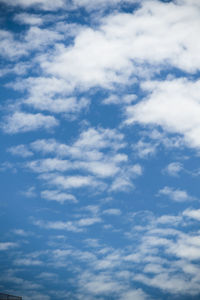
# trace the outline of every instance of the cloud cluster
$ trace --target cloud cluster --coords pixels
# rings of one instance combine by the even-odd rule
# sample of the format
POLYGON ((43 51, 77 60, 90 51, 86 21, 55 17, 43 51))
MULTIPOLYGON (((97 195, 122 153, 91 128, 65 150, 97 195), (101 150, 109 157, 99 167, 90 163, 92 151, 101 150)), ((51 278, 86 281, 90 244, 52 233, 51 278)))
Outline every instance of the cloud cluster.
MULTIPOLYGON (((133 214, 129 214, 130 226, 131 229, 126 232, 127 239, 127 247, 123 248, 113 248, 108 244, 101 244, 100 240, 86 240, 88 251, 68 247, 63 249, 57 248, 49 257, 51 260, 56 254, 56 260, 61 259, 62 265, 66 264, 70 256, 73 261, 79 261, 87 266, 87 270, 79 272, 78 282, 80 298, 94 299, 112 294, 117 299, 124 299, 125 295, 135 296, 135 299, 150 299, 141 289, 133 289, 134 282, 139 282, 145 285, 159 289, 172 295, 187 295, 191 296, 199 295, 200 291, 199 286, 200 279, 199 274, 199 267, 197 263, 200 257, 199 253, 200 245, 199 235, 194 232, 192 228, 199 220, 199 209, 188 209, 177 215, 162 215, 157 217, 147 211, 133 214), (188 228, 186 233, 184 228, 188 228)), ((68 230, 66 223, 47 223, 42 225, 56 229, 68 230)), ((90 225, 95 222, 90 222, 80 219, 77 224, 86 223, 90 225)))
MULTIPOLYGON (((146 294, 156 290, 161 300, 169 293, 171 298, 200 296, 200 243, 199 232, 200 210, 195 208, 198 203, 197 192, 177 183, 181 175, 199 175, 199 171, 191 172, 184 169, 179 150, 183 150, 185 146, 199 150, 200 144, 200 82, 198 78, 200 67, 200 46, 198 42, 200 23, 200 5, 198 0, 178 0, 174 1, 144 0, 89 0, 0 0, 0 4, 14 13, 9 21, 15 30, 0 29, 0 54, 8 65, 0 71, 0 76, 5 76, 5 87, 13 90, 2 105, 4 115, 0 127, 8 144, 6 155, 10 155, 11 162, 3 161, 0 171, 23 169, 26 174, 25 182, 37 178, 39 184, 29 182, 20 192, 22 213, 29 213, 28 224, 7 231, 0 244, 1 255, 10 254, 9 258, 12 269, 1 273, 0 279, 21 294, 25 300, 50 300, 54 295, 58 299, 91 300, 112 298, 118 300, 146 300, 151 298, 146 294), (148 175, 134 192, 136 179, 144 174, 146 167, 150 169, 148 175), (10 142, 13 134, 25 133, 23 141, 23 135, 18 135, 19 142, 14 145, 10 142), (22 279, 22 272, 32 272, 32 281, 22 279), (137 211, 147 200, 150 211, 137 211), (165 207, 166 214, 161 213, 163 200, 170 202, 165 207), (162 178, 153 179, 158 169, 162 178), (172 147, 174 151, 170 157, 169 151, 172 147), (31 247, 38 250, 29 253, 31 247), (66 291, 64 285, 73 289, 66 291), (176 209, 179 213, 169 214, 176 209), (13 242, 8 241, 13 234, 13 242), (48 295, 43 294, 48 287, 48 295), (156 189, 152 186, 156 180, 156 189), (154 162, 148 161, 153 156, 154 162), (58 291, 58 284, 63 287, 58 291), (51 132, 56 133, 52 139, 51 132), (144 166, 139 162, 143 159, 144 166)), ((181 154, 190 156, 184 150, 181 154)))
MULTIPOLYGON (((93 188, 100 190, 117 191, 126 191, 134 187, 133 180, 137 177, 143 175, 143 169, 140 164, 129 161, 127 154, 122 150, 126 145, 124 139, 124 135, 115 129, 93 128, 91 127, 82 131, 77 139, 73 143, 69 144, 60 143, 54 139, 49 139, 37 140, 27 145, 22 145, 13 146, 7 150, 13 155, 21 156, 28 159, 24 166, 33 172, 38 173, 40 179, 45 180, 48 185, 60 190, 46 190, 42 192, 41 197, 49 200, 54 200, 62 203, 68 199, 76 203, 76 198, 69 194, 61 191, 84 187, 93 188), (41 154, 44 158, 30 160, 34 155, 41 154)), ((33 131, 33 125, 29 120, 28 124, 33 131)), ((39 126, 38 118, 37 116, 35 125, 39 126)), ((49 126, 45 118, 45 127, 49 126)), ((11 133, 15 129, 10 129, 11 133)))
POLYGON ((14 7, 18 6, 24 8, 35 8, 46 11, 54 11, 62 9, 63 10, 76 10, 79 8, 84 8, 88 11, 99 10, 105 10, 106 8, 119 6, 118 5, 118 4, 122 4, 121 5, 129 3, 129 4, 133 3, 133 4, 138 2, 138 0, 108 0, 110 1, 102 0, 98 0, 94 1, 84 0, 81 1, 77 0, 59 0, 55 2, 56 1, 50 0, 18 0, 14 2, 10 0, 6 1, 7 0, 1 0, 0 2, 5 4, 9 6, 14 6, 14 7))
MULTIPOLYGON (((125 86, 133 84, 137 78, 141 79, 151 78, 162 70, 176 68, 194 75, 200 68, 199 51, 196 39, 199 34, 199 5, 194 1, 179 1, 166 3, 159 1, 144 1, 138 8, 132 12, 123 13, 119 12, 101 17, 98 21, 98 26, 93 27, 80 25, 78 30, 75 29, 73 39, 69 39, 66 34, 71 32, 71 27, 63 22, 62 26, 48 28, 39 28, 37 24, 30 27, 24 35, 23 41, 19 41, 9 32, 1 30, 2 42, 2 49, 1 54, 10 55, 11 58, 28 53, 34 49, 39 52, 43 51, 42 55, 37 56, 35 61, 39 66, 41 76, 30 77, 12 86, 18 89, 25 90, 29 93, 22 102, 39 110, 57 113, 76 114, 89 106, 89 99, 76 97, 80 92, 89 90, 95 87, 100 87, 106 89, 113 89, 118 84, 125 86), (55 46, 48 51, 44 52, 51 44, 55 46), (60 29, 66 27, 65 33, 60 29)), ((147 125, 152 124, 161 126, 167 131, 183 135, 187 144, 193 147, 199 147, 199 122, 198 118, 199 112, 198 94, 199 90, 199 82, 185 79, 176 79, 161 81, 148 81, 140 86, 148 95, 144 100, 133 106, 129 104, 126 110, 127 116, 126 124, 131 124, 136 122, 147 125)), ((32 0, 27 2, 20 0, 14 4, 25 6, 35 5, 44 8, 62 8, 68 2, 62 1, 53 2, 49 1, 32 0)), ((116 98, 109 98, 103 103, 120 102, 116 95, 116 98)), ((91 6, 93 2, 85 1, 80 5, 91 6)), ((105 0, 99 2, 105 5, 105 0)), ((73 2, 75 6, 81 4, 73 2)), ((126 104, 130 101, 126 99, 126 104)))

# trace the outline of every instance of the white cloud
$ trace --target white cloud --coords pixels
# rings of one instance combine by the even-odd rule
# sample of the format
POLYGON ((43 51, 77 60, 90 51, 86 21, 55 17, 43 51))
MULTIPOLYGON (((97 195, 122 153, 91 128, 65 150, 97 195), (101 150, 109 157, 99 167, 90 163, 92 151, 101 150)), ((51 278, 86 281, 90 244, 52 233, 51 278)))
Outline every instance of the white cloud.
POLYGON ((13 146, 7 149, 7 151, 11 153, 13 155, 15 155, 20 156, 25 158, 28 157, 32 156, 33 154, 27 147, 27 146, 22 144, 22 145, 13 146))
POLYGON ((123 294, 122 295, 120 298, 120 300, 125 300, 123 299, 130 300, 142 300, 149 299, 149 298, 141 289, 137 289, 135 290, 131 290, 123 294))
POLYGON ((77 201, 76 197, 70 194, 61 192, 57 190, 45 190, 41 192, 41 197, 47 200, 54 201, 56 201, 62 204, 66 201, 69 202, 71 202, 76 203, 77 201))
POLYGON ((64 7, 65 3, 65 1, 63 0, 57 0, 56 2, 52 0, 17 0, 13 2, 12 0, 0 0, 1 3, 4 3, 11 6, 20 6, 24 8, 35 7, 45 10, 56 10, 64 7))
POLYGON ((113 83, 127 84, 128 79, 136 74, 143 77, 159 71, 159 69, 165 68, 166 64, 174 66, 188 72, 194 72, 198 71, 200 67, 199 50, 196 44, 196 40, 199 34, 199 7, 187 2, 183 5, 172 2, 168 3, 164 3, 159 1, 144 1, 139 9, 132 13, 116 13, 101 19, 99 28, 85 28, 76 35, 73 46, 67 47, 60 47, 52 57, 45 56, 41 62, 41 66, 46 74, 64 79, 67 85, 77 87, 84 90, 99 85, 106 88, 111 88, 113 83))
POLYGON ((14 248, 14 247, 18 246, 17 243, 11 242, 0 242, 0 251, 4 251, 10 249, 10 248, 14 248))
POLYGON ((134 175, 132 176, 141 176, 143 174, 143 170, 140 164, 136 164, 134 165, 130 168, 130 172, 134 175))
POLYGON ((13 230, 14 234, 25 237, 26 235, 27 237, 29 233, 25 231, 22 229, 15 229, 13 230))
POLYGON ((174 254, 178 257, 183 258, 185 258, 189 260, 199 260, 200 258, 200 239, 199 235, 191 235, 191 236, 182 234, 182 235, 178 240, 176 244, 171 245, 167 251, 174 254))
POLYGON ((118 175, 114 180, 110 188, 111 193, 113 191, 117 192, 118 191, 122 191, 126 192, 130 190, 130 189, 134 189, 134 185, 133 180, 134 179, 137 177, 142 175, 143 174, 143 170, 140 164, 136 164, 132 166, 130 166, 130 165, 126 168, 121 169, 121 173, 120 171, 118 175))
POLYGON ((78 220, 74 221, 69 221, 65 222, 61 221, 47 221, 47 222, 40 220, 35 220, 34 219, 33 224, 42 228, 48 229, 61 230, 65 230, 75 232, 80 232, 84 231, 86 227, 91 226, 102 221, 101 218, 97 217, 89 217, 87 218, 82 218, 78 220))
POLYGON ((16 40, 15 39, 12 33, 9 32, 5 30, 0 30, 0 42, 1 40, 0 47, 0 55, 6 58, 14 59, 15 58, 26 54, 27 53, 26 51, 20 42, 16 40))
POLYGON ((88 11, 99 11, 112 7, 114 8, 120 4, 129 3, 136 3, 139 1, 137 0, 108 0, 110 1, 102 0, 98 0, 94 1, 84 0, 78 1, 80 0, 75 0, 71 1, 67 0, 57 0, 56 2, 52 0, 17 0, 13 2, 14 1, 8 0, 0 0, 1 3, 4 3, 11 6, 20 6, 23 8, 35 8, 47 11, 53 11, 61 9, 70 10, 68 11, 75 10, 80 8, 84 8, 88 11))
POLYGON ((26 165, 29 168, 33 171, 35 172, 42 173, 48 172, 57 171, 63 172, 72 168, 72 165, 70 161, 66 160, 62 160, 55 158, 47 158, 45 159, 37 160, 28 162, 26 165))
POLYGON ((58 275, 55 273, 47 272, 41 272, 37 277, 37 278, 47 280, 56 281, 54 280, 58 278, 58 275))
POLYGON ((127 155, 120 153, 114 153, 118 150, 125 147, 124 139, 124 135, 114 129, 110 129, 98 128, 99 129, 92 128, 88 128, 82 132, 78 138, 74 143, 70 145, 62 144, 58 142, 54 139, 38 140, 34 142, 30 145, 33 150, 40 152, 44 154, 49 154, 51 153, 58 156, 69 156, 75 159, 79 159, 83 162, 83 151, 84 153, 84 161, 105 161, 107 160, 102 158, 104 154, 100 152, 107 148, 113 152, 114 156, 112 160, 119 163, 127 160, 127 155))
POLYGON ((183 216, 186 216, 192 219, 200 221, 200 209, 187 209, 183 212, 183 216))
POLYGON ((98 185, 98 183, 90 176, 82 176, 78 175, 74 176, 64 176, 51 173, 53 174, 43 174, 39 177, 42 179, 47 180, 48 184, 54 185, 64 189, 75 189, 85 187, 94 187, 98 185))
POLYGON ((166 150, 173 148, 183 149, 185 145, 185 142, 183 137, 179 136, 176 134, 170 134, 161 130, 160 130, 153 128, 150 124, 149 128, 144 128, 147 130, 140 131, 141 137, 137 142, 132 145, 134 156, 138 157, 143 159, 148 158, 156 154, 159 149, 161 149, 161 147, 165 147, 166 150))
POLYGON ((77 225, 81 227, 89 226, 97 223, 101 222, 101 218, 97 217, 89 217, 91 218, 87 218, 79 219, 81 220, 77 221, 77 225))
MULTIPOLYGON (((199 6, 193 2, 175 2, 165 3, 158 1, 144 1, 138 10, 131 13, 116 13, 103 18, 99 22, 100 26, 93 29, 83 26, 82 30, 78 30, 75 35, 74 43, 69 46, 65 46, 59 42, 65 37, 55 29, 43 29, 33 26, 25 33, 23 42, 18 46, 11 33, 2 31, 2 38, 5 43, 2 53, 7 49, 24 53, 33 49, 41 50, 41 44, 43 48, 54 42, 56 50, 51 54, 47 53, 41 56, 38 61, 42 70, 42 77, 28 79, 18 84, 28 90, 28 97, 23 102, 38 109, 51 111, 55 113, 76 113, 89 104, 88 99, 79 99, 70 96, 75 89, 84 90, 96 86, 111 88, 114 83, 126 84, 131 81, 134 74, 141 76, 159 71, 159 69, 165 67, 167 63, 189 72, 194 72, 200 69, 199 51, 196 45, 196 40, 199 34, 199 6)), ((157 82, 144 84, 143 88, 150 93, 153 89, 153 95, 146 101, 134 106, 129 106, 127 123, 136 122, 161 125, 168 131, 183 134, 187 143, 198 147, 198 127, 199 122, 197 117, 199 108, 197 96, 199 87, 198 81, 194 83, 184 80, 171 80, 164 83, 157 82), (171 95, 168 102, 159 100, 166 93, 171 95), (174 109, 175 104, 180 110, 174 109), (161 107, 158 112, 156 107, 161 107), (189 105, 190 109, 184 109, 189 105), (162 111, 167 111, 166 115, 162 111)), ((41 7, 63 7, 64 1, 56 2, 33 0, 26 2, 27 6, 37 4, 41 7)), ((130 96, 126 95, 123 100, 127 103, 131 102, 130 96)), ((15 4, 25 5, 24 0, 18 0, 15 4)), ((116 102, 119 95, 110 100, 116 102)), ((92 5, 87 0, 84 5, 92 5)))
POLYGON ((198 290, 196 282, 192 287, 192 290, 189 291, 190 285, 189 285, 187 280, 184 278, 180 276, 171 276, 167 273, 162 274, 162 273, 157 275, 152 278, 146 276, 142 274, 138 275, 135 276, 134 279, 139 281, 143 283, 144 284, 161 289, 166 292, 166 291, 171 293, 174 294, 183 294, 188 293, 192 295, 196 294, 198 290))
POLYGON ((6 161, 0 164, 0 172, 9 170, 13 172, 14 173, 18 172, 17 171, 15 167, 13 166, 15 165, 7 161, 6 161))
POLYGON ((105 274, 100 274, 95 276, 94 274, 90 274, 89 272, 84 272, 81 276, 79 284, 81 285, 81 286, 85 291, 86 292, 95 296, 95 295, 102 294, 108 294, 119 291, 121 290, 121 286, 115 281, 111 279, 109 275, 105 274))
POLYGON ((166 173, 171 176, 175 176, 174 177, 178 176, 180 172, 183 168, 182 164, 179 162, 173 162, 168 165, 167 166, 163 171, 165 172, 163 173, 166 173))
POLYGON ((23 13, 19 13, 14 16, 14 21, 16 21, 22 24, 35 25, 41 25, 43 24, 43 20, 41 16, 36 14, 23 13))
POLYGON ((110 215, 117 215, 115 216, 121 215, 121 213, 120 209, 112 208, 108 209, 107 209, 103 211, 103 214, 110 215))
POLYGON ((191 81, 184 78, 182 79, 175 79, 163 81, 153 81, 147 82, 142 85, 144 89, 150 93, 147 98, 135 105, 127 107, 127 118, 126 123, 131 124, 137 122, 146 125, 151 125, 161 126, 168 132, 180 134, 184 137, 185 141, 189 147, 200 147, 200 141, 199 137, 200 127, 200 122, 199 120, 200 108, 198 95, 200 91, 200 81, 191 81))
POLYGON ((135 144, 133 146, 134 154, 135 154, 141 158, 145 158, 150 156, 154 154, 155 154, 157 147, 157 143, 155 144, 149 143, 151 142, 146 142, 142 140, 140 140, 135 144))
POLYGON ((33 150, 37 152, 41 152, 43 154, 50 154, 52 153, 57 155, 58 156, 64 156, 68 155, 69 151, 69 147, 65 144, 58 143, 55 139, 44 139, 42 140, 37 140, 31 143, 30 146, 33 150))
POLYGON ((38 220, 34 221, 33 220, 33 224, 42 228, 48 229, 61 230, 65 230, 75 232, 79 232, 83 231, 83 229, 77 226, 70 221, 66 222, 59 221, 51 222, 52 221, 46 222, 38 220))
POLYGON ((49 129, 58 125, 58 121, 52 116, 48 116, 38 113, 36 114, 28 113, 17 111, 11 115, 7 116, 5 121, 4 122, 1 126, 4 132, 11 134, 16 134, 14 133, 33 131, 41 128, 48 129, 49 129))
POLYGON ((25 190, 20 192, 20 194, 24 196, 24 197, 31 198, 36 197, 36 191, 34 190, 36 190, 34 186, 33 186, 29 187, 29 188, 25 190))
POLYGON ((75 162, 68 160, 63 160, 56 158, 49 158, 45 159, 42 159, 28 162, 26 165, 28 168, 35 172, 41 173, 48 172, 56 171, 63 172, 69 170, 83 170, 86 172, 92 173, 98 177, 110 177, 114 176, 118 171, 119 173, 119 167, 117 166, 117 162, 107 161, 109 160, 103 161, 104 160, 98 161, 75 161, 75 162))
POLYGON ((162 215, 162 216, 157 218, 156 222, 159 224, 170 224, 175 226, 181 223, 182 221, 182 217, 180 216, 162 215))
MULTIPOLYGON (((90 100, 83 97, 78 98, 76 97, 69 97, 68 94, 73 90, 73 86, 68 85, 66 81, 61 78, 56 78, 53 76, 48 77, 30 77, 25 80, 17 82, 11 86, 13 88, 20 91, 27 90, 29 95, 23 101, 23 103, 36 109, 44 111, 49 111, 55 113, 76 114, 85 108, 89 108, 90 100)), ((51 31, 47 32, 42 32, 45 30, 37 28, 37 31, 27 32, 26 41, 30 48, 38 48, 37 43, 43 47, 44 47, 46 43, 52 44, 52 39, 61 38, 63 37, 59 35, 54 37, 54 32, 51 31), (29 42, 35 39, 35 45, 33 42, 29 42)))
POLYGON ((103 161, 97 162, 99 161, 95 161, 91 162, 77 162, 74 166, 81 169, 82 168, 90 172, 99 177, 103 177, 101 178, 107 177, 111 177, 115 175, 119 170, 119 168, 115 163, 108 161, 103 161))
POLYGON ((134 185, 132 181, 131 182, 129 175, 128 177, 124 176, 120 176, 122 177, 117 177, 113 182, 111 186, 110 191, 123 191, 125 192, 131 189, 134 189, 134 185))
POLYGON ((29 148, 34 152, 38 152, 43 155, 50 154, 56 156, 52 158, 44 158, 30 161, 26 163, 26 167, 37 173, 60 172, 64 173, 64 177, 59 174, 44 174, 39 177, 45 180, 51 185, 56 185, 61 188, 71 188, 73 183, 69 183, 69 177, 71 181, 74 177, 74 188, 79 186, 78 181, 82 180, 81 186, 97 186, 104 189, 107 185, 106 178, 110 178, 113 182, 112 186, 112 190, 125 190, 129 187, 133 186, 132 180, 137 177, 142 175, 143 171, 142 167, 138 164, 129 166, 128 156, 120 150, 126 146, 124 139, 124 135, 115 129, 93 128, 88 128, 80 133, 79 137, 72 143, 66 144, 60 143, 54 139, 37 140, 29 144, 29 148), (68 171, 73 171, 73 176, 66 176, 68 171), (62 158, 67 157, 67 159, 62 158), (83 172, 85 176, 82 175, 83 172))
MULTIPOLYGON (((192 295, 198 295, 200 291, 199 284, 200 280, 199 273, 199 267, 197 263, 199 259, 200 240, 198 235, 192 230, 190 221, 186 217, 183 222, 184 213, 177 215, 162 215, 158 217, 154 216, 150 212, 146 212, 146 220, 140 213, 138 220, 132 218, 130 226, 133 234, 129 236, 131 243, 128 247, 116 249, 100 244, 101 239, 97 240, 85 240, 89 244, 88 251, 82 251, 73 247, 57 249, 52 252, 57 265, 63 266, 70 259, 81 261, 84 265, 76 279, 78 286, 78 294, 80 299, 89 299, 104 298, 108 295, 112 294, 116 299, 132 299, 145 300, 150 298, 141 289, 132 289, 132 283, 137 281, 149 286, 158 288, 163 292, 172 294, 172 296, 179 294, 179 296, 186 295, 189 297, 192 295), (141 228, 133 225, 138 225, 138 221, 146 224, 141 228), (131 262, 132 270, 129 267, 131 262), (90 248, 93 244, 92 252, 90 248), (131 279, 131 284, 128 283, 131 279)), ((101 221, 97 215, 92 217, 88 216, 83 217, 79 215, 79 220, 64 222, 48 222, 36 221, 34 224, 48 229, 67 230, 77 232, 82 232, 85 226, 90 226, 101 221)), ((94 214, 98 214, 100 210, 93 206, 86 209, 94 214)))
MULTIPOLYGON (((111 295, 117 299, 145 300, 150 298, 140 289, 134 289, 130 287, 127 283, 130 278, 129 272, 123 271, 116 271, 118 272, 112 270, 112 266, 109 265, 109 267, 102 271, 98 273, 92 269, 85 271, 80 274, 78 282, 79 286, 79 291, 80 299, 90 299, 88 300, 97 299, 103 299, 111 295)), ((117 261, 116 257, 116 261, 113 262, 113 268, 117 261)), ((93 257, 93 261, 95 265, 95 260, 93 257)), ((118 257, 118 260, 120 260, 120 257, 118 257)))
MULTIPOLYGON (((120 0, 108 0, 110 1, 104 0, 98 0, 94 1, 84 0, 81 1, 77 0, 73 0, 73 4, 75 8, 83 7, 87 10, 89 11, 96 10, 102 10, 112 6, 114 7, 121 2, 120 0)), ((128 1, 121 1, 123 2, 127 2, 128 1)))
POLYGON ((34 97, 31 97, 26 101, 24 103, 32 106, 37 109, 44 111, 49 111, 55 113, 60 113, 71 114, 78 113, 83 109, 88 107, 90 102, 88 99, 84 98, 80 99, 79 101, 75 98, 71 98, 65 97, 67 98, 60 98, 52 99, 45 97, 39 98, 34 95, 34 97))
POLYGON ((126 104, 124 105, 130 104, 136 100, 137 96, 134 94, 126 94, 128 95, 124 95, 120 97, 121 96, 116 95, 112 95, 105 99, 104 99, 102 103, 106 105, 115 104, 121 105, 126 104))
POLYGON ((133 275, 133 279, 151 287, 155 287, 172 294, 187 295, 198 295, 200 291, 199 286, 200 279, 199 276, 199 267, 196 263, 199 259, 199 252, 200 244, 199 235, 195 233, 191 227, 191 223, 186 218, 183 222, 182 215, 163 215, 158 218, 154 217, 149 220, 144 227, 140 228, 136 226, 132 229, 134 234, 133 239, 140 239, 140 242, 136 251, 133 249, 132 253, 127 256, 124 256, 124 260, 129 262, 130 261, 134 264, 137 270, 133 275), (139 234, 135 235, 137 231, 139 234))
POLYGON ((25 46, 27 50, 31 51, 34 49, 38 50, 37 51, 45 48, 45 47, 63 39, 63 35, 58 32, 49 29, 43 28, 42 29, 36 26, 31 26, 24 36, 24 46, 25 46))
MULTIPOLYGON (((39 51, 43 50, 48 46, 53 43, 60 41, 64 38, 63 34, 53 30, 42 28, 42 29, 36 26, 32 26, 26 31, 24 31, 19 37, 19 34, 10 32, 5 30, 0 30, 0 55, 4 57, 5 59, 9 59, 11 62, 15 61, 15 65, 12 69, 12 67, 5 68, 5 74, 11 71, 16 73, 19 75, 23 75, 28 67, 33 67, 36 61, 35 60, 31 62, 29 61, 24 63, 17 60, 22 56, 26 57, 33 51, 39 51)), ((27 86, 26 81, 29 81, 29 79, 25 80, 20 80, 21 84, 21 88, 24 83, 24 88, 27 86)), ((16 84, 12 83, 7 85, 15 89, 16 84)))
POLYGON ((196 200, 195 197, 188 195, 187 191, 178 189, 170 188, 172 187, 165 186, 164 188, 159 190, 158 195, 164 195, 168 196, 171 200, 178 202, 182 202, 196 200))
POLYGON ((99 129, 92 128, 87 129, 89 130, 84 131, 81 133, 79 138, 74 144, 75 147, 79 147, 82 149, 86 148, 91 149, 89 148, 97 149, 101 149, 109 147, 109 148, 118 149, 123 148, 125 144, 123 143, 124 135, 116 130, 115 129, 111 129, 97 128, 99 129))
POLYGON ((42 264, 42 261, 29 258, 19 258, 14 260, 14 264, 20 266, 37 266, 42 264))

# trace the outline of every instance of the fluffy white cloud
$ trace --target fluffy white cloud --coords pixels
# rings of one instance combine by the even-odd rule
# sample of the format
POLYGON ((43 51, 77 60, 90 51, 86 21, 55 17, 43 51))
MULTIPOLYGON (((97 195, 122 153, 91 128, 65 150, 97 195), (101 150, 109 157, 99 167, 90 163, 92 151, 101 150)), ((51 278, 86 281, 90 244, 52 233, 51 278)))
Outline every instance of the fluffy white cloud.
POLYGON ((179 134, 183 136, 188 146, 193 147, 200 147, 200 141, 199 136, 200 128, 200 122, 199 118, 200 110, 199 98, 200 86, 200 80, 192 81, 185 79, 175 79, 163 81, 154 81, 146 82, 142 85, 143 89, 150 93, 147 98, 135 105, 127 107, 127 118, 126 123, 131 124, 137 122, 146 125, 154 125, 161 126, 168 132, 179 134))
POLYGON ((5 121, 4 122, 1 127, 2 127, 3 131, 10 134, 13 134, 21 132, 33 131, 41 128, 48 129, 57 126, 59 122, 52 116, 48 116, 38 113, 37 114, 27 113, 21 111, 17 111, 11 115, 7 116, 5 121))
POLYGON ((200 209, 188 209, 184 211, 183 214, 183 215, 188 217, 192 219, 200 221, 200 209))
POLYGON ((125 144, 123 143, 124 135, 116 130, 117 129, 106 129, 100 128, 96 129, 94 128, 90 128, 87 130, 82 132, 79 138, 75 143, 74 146, 82 149, 86 148, 87 149, 93 148, 94 149, 101 149, 109 147, 110 148, 116 149, 123 148, 125 144))
MULTIPOLYGON (((28 95, 23 102, 25 105, 32 106, 36 109, 44 111, 49 111, 55 113, 59 113, 72 114, 79 113, 83 109, 88 107, 90 103, 89 99, 82 97, 81 96, 79 100, 77 97, 69 97, 70 92, 74 89, 74 85, 69 85, 66 80, 52 76, 50 77, 30 77, 22 81, 18 81, 10 86, 16 90, 22 91, 26 90, 28 91, 28 95)), ((35 28, 31 28, 27 34, 26 38, 26 42, 32 49, 36 48, 39 50, 36 44, 37 43, 43 47, 44 47, 46 43, 51 43, 56 39, 62 38, 58 33, 48 30, 48 32, 43 32, 43 29, 35 28), (31 41, 34 40, 35 44, 31 41)))
POLYGON ((127 84, 128 78, 131 83, 130 77, 135 75, 144 76, 157 72, 161 68, 165 68, 166 63, 188 72, 194 72, 198 71, 200 67, 199 50, 196 44, 196 40, 199 34, 199 7, 188 2, 182 3, 165 3, 158 1, 144 1, 139 9, 132 13, 120 13, 108 16, 102 19, 99 28, 96 29, 86 28, 79 32, 75 38, 73 46, 67 47, 60 47, 52 57, 45 56, 41 62, 41 66, 46 74, 64 79, 69 86, 74 85, 82 89, 86 89, 99 85, 106 88, 110 88, 113 83, 127 84))
MULTIPOLYGON (((18 75, 23 74, 23 66, 25 69, 26 64, 33 66, 34 62, 30 63, 30 59, 27 63, 19 62, 18 63, 18 59, 22 56, 27 57, 31 52, 35 50, 37 52, 45 49, 45 48, 53 43, 61 41, 64 37, 63 34, 58 32, 59 31, 44 28, 40 28, 36 26, 32 26, 26 31, 25 31, 23 35, 18 35, 5 30, 0 30, 0 55, 4 57, 5 59, 9 59, 12 63, 14 60, 16 64, 17 63, 13 69, 11 68, 5 69, 5 74, 10 71, 17 73, 18 75)), ((12 84, 10 85, 13 87, 16 85, 12 84)), ((24 86, 26 81, 24 80, 24 86)))
POLYGON ((31 143, 30 147, 36 152, 39 152, 45 155, 46 154, 54 154, 57 156, 62 156, 60 157, 67 156, 69 152, 69 148, 66 144, 62 144, 58 142, 54 139, 44 139, 42 140, 37 140, 31 143))
POLYGON ((199 260, 200 258, 200 239, 199 235, 194 235, 190 236, 182 234, 182 235, 178 240, 176 244, 171 245, 167 251, 181 258, 185 258, 191 260, 199 260))
MULTIPOLYGON (((40 110, 45 110, 57 113, 77 113, 89 104, 88 99, 79 99, 71 96, 73 92, 79 90, 87 90, 93 87, 100 86, 106 88, 112 88, 114 83, 127 84, 132 84, 135 76, 143 77, 150 76, 168 65, 193 73, 200 69, 199 49, 196 40, 199 35, 199 13, 200 7, 196 2, 182 1, 166 3, 154 0, 141 3, 139 8, 131 13, 115 13, 99 19, 99 25, 95 29, 84 26, 79 30, 75 30, 74 42, 67 47, 64 34, 59 26, 49 29, 33 26, 25 33, 23 41, 19 42, 8 32, 2 31, 1 53, 11 57, 26 54, 34 49, 41 51, 50 44, 55 44, 55 51, 47 51, 41 55, 37 61, 41 68, 41 77, 27 79, 19 84, 28 91, 28 97, 23 102, 40 110)), ((128 112, 128 122, 155 123, 165 127, 170 131, 184 134, 188 143, 197 144, 198 135, 198 125, 197 118, 194 118, 193 123, 188 124, 189 116, 196 107, 198 115, 198 101, 191 101, 191 108, 186 118, 183 107, 188 105, 187 95, 191 96, 189 89, 198 89, 191 85, 186 92, 185 82, 179 87, 184 89, 174 104, 179 106, 181 97, 186 93, 178 116, 176 124, 173 120, 175 111, 166 122, 166 115, 171 111, 172 101, 169 101, 167 108, 164 102, 167 114, 162 116, 155 114, 150 119, 139 116, 139 109, 143 110, 142 105, 134 107, 134 119, 133 115, 133 108, 129 107, 128 112), (186 125, 180 128, 183 117, 186 125), (136 118, 135 113, 136 107, 138 113, 136 118)), ((63 7, 69 2, 63 1, 52 1, 30 0, 26 2, 22 0, 17 0, 14 5, 26 6, 37 5, 41 8, 51 9, 63 7)), ((73 1, 74 7, 80 6, 91 7, 97 2, 85 1, 73 1)), ((104 103, 120 103, 119 96, 114 96, 104 101, 104 103)), ((122 103, 129 103, 135 98, 128 95, 123 97, 122 103)), ((147 109, 151 110, 150 114, 143 112, 151 116, 155 109, 148 105, 147 109)), ((98 0, 99 5, 108 5, 104 0, 98 0)), ((173 97, 177 98, 176 91, 172 91, 173 97)), ((156 99, 151 104, 160 105, 156 99)), ((14 4, 10 0, 7 4, 14 4)), ((156 82, 152 88, 155 90, 156 82)), ((115 1, 109 1, 111 5, 115 1)), ((127 1, 131 3, 135 1, 127 1)), ((195 92, 191 92, 193 96, 195 92)))
POLYGON ((5 30, 0 30, 0 42, 1 40, 0 47, 0 55, 6 58, 10 58, 13 59, 20 56, 25 55, 27 52, 18 40, 15 40, 14 35, 9 32, 5 30))

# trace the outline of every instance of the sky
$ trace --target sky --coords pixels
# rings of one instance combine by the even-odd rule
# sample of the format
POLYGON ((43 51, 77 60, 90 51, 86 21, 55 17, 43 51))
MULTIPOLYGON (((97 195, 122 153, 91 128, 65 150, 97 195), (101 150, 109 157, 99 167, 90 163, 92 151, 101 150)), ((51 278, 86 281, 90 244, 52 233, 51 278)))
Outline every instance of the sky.
POLYGON ((1 82, 0 127, 1 142, 0 153, 0 175, 1 189, 0 212, 1 227, 0 234, 0 292, 21 296, 26 300, 200 300, 200 193, 199 189, 200 125, 200 0, 41 0, 0 0, 0 51, 1 63, 0 78, 1 82))

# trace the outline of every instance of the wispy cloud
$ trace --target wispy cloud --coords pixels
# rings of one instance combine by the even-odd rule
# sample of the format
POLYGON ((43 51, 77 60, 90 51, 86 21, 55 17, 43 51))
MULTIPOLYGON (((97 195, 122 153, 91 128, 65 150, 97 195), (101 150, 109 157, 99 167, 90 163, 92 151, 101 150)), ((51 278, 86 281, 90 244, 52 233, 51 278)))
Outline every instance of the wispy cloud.
POLYGON ((74 196, 70 194, 61 192, 58 190, 43 190, 41 193, 41 197, 47 200, 52 201, 56 201, 62 204, 66 201, 69 202, 77 203, 78 202, 75 196, 74 196))

